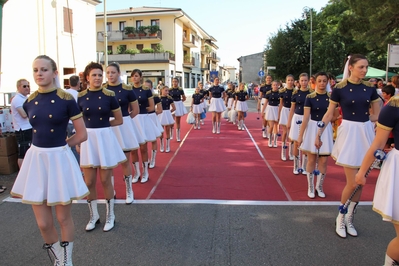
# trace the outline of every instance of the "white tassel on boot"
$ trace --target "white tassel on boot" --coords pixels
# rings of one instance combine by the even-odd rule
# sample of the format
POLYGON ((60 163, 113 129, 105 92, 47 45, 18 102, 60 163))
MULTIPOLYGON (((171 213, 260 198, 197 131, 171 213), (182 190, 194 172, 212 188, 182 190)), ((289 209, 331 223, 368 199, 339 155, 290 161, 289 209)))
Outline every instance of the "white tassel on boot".
POLYGON ((307 155, 303 154, 302 155, 302 167, 303 171, 302 173, 303 175, 307 175, 306 167, 307 165, 307 160, 308 162, 307 157, 307 155))
POLYGON ((114 228, 115 219, 114 210, 114 199, 107 199, 106 202, 106 222, 103 229, 104 232, 107 232, 114 228))
POLYGON ((336 233, 342 238, 346 238, 345 218, 345 214, 343 214, 339 212, 337 217, 336 220, 336 233))
POLYGON ((166 139, 166 148, 165 152, 168 153, 170 152, 170 139, 166 139))
POLYGON ((221 122, 219 122, 215 125, 217 126, 217 130, 216 133, 219 134, 220 134, 220 132, 221 122))
POLYGON ((54 265, 61 265, 63 250, 59 242, 56 242, 52 244, 49 244, 45 243, 42 248, 46 250, 51 261, 52 263, 53 261, 54 265))
POLYGON ((143 165, 143 174, 141 178, 141 182, 140 180, 141 183, 145 183, 147 182, 149 178, 148 167, 148 162, 144 162, 143 165))
POLYGON ((398 262, 394 260, 386 254, 385 259, 384 266, 394 266, 399 265, 399 262, 398 262))
POLYGON ((100 222, 97 205, 97 200, 87 200, 89 208, 90 214, 90 219, 87 225, 85 230, 88 231, 95 229, 96 225, 96 224, 100 223, 100 222))
POLYGON ((60 244, 63 250, 62 260, 60 265, 65 266, 73 266, 72 260, 73 242, 70 242, 64 241, 60 243, 60 244))
POLYGON ((277 148, 278 147, 277 144, 278 134, 276 133, 274 134, 273 135, 273 147, 277 148))
POLYGON ((293 142, 290 142, 289 147, 288 145, 289 149, 289 160, 293 161, 294 160, 293 149, 293 142))
POLYGON ((284 142, 283 145, 281 147, 281 159, 282 161, 286 161, 287 160, 286 155, 286 151, 287 147, 284 142))
POLYGON ((318 175, 317 176, 316 189, 317 193, 320 198, 325 198, 325 194, 323 190, 323 185, 325 177, 326 174, 321 174, 321 173, 318 175))
POLYGON ((160 138, 160 152, 164 152, 164 143, 163 138, 160 138))
POLYGON ((177 142, 180 142, 181 141, 180 136, 180 129, 176 129, 176 138, 177 142))
POLYGON ((307 192, 308 197, 313 199, 315 196, 314 179, 314 175, 313 173, 309 173, 307 174, 308 188, 308 194, 307 192))
POLYGON ((345 216, 344 223, 345 221, 346 230, 348 234, 355 237, 357 236, 357 232, 353 224, 354 216, 358 202, 350 202, 349 206, 348 207, 348 211, 346 215, 345 216))
POLYGON ((138 162, 133 162, 133 166, 135 173, 132 179, 132 183, 137 183, 139 179, 141 174, 140 169, 140 163, 138 162))
POLYGON ((124 180, 126 188, 126 198, 125 202, 126 204, 130 204, 132 203, 134 199, 134 195, 132 187, 132 175, 128 175, 130 176, 124 176, 124 180))
POLYGON ((156 163, 155 161, 156 159, 156 155, 157 151, 156 150, 152 150, 151 158, 149 166, 150 169, 154 168, 156 163))

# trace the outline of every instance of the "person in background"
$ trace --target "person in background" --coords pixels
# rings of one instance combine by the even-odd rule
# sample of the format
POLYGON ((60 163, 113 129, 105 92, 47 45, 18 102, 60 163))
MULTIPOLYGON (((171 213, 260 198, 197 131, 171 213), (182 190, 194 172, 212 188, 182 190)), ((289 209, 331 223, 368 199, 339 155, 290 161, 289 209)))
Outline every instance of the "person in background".
MULTIPOLYGON (((13 98, 11 102, 11 112, 13 123, 18 145, 18 164, 20 169, 25 156, 25 155, 31 145, 32 141, 32 127, 30 123, 29 124, 29 119, 23 107, 24 102, 26 101, 27 97, 30 93, 30 86, 29 82, 25 79, 21 79, 17 81, 17 94, 13 98)), ((0 128, 0 134, 1 132, 1 126, 0 128)))
POLYGON ((382 79, 378 79, 377 84, 377 89, 382 89, 384 87, 384 83, 382 79))
MULTIPOLYGON (((265 84, 260 85, 259 94, 259 99, 261 100, 258 100, 257 109, 258 113, 259 113, 261 109, 267 109, 262 107, 266 102, 266 93, 272 89, 272 85, 271 85, 273 80, 271 75, 266 75, 265 80, 265 84)), ((266 119, 266 115, 263 113, 261 114, 262 120, 262 137, 265 138, 269 138, 270 136, 269 137, 267 133, 268 131, 268 123, 266 119)))
POLYGON ((395 88, 395 95, 398 95, 399 93, 399 75, 396 75, 391 78, 391 82, 392 86, 396 87, 395 88))
MULTIPOLYGON (((70 88, 65 91, 69 93, 72 95, 76 102, 77 102, 78 94, 79 89, 80 91, 80 86, 81 84, 79 76, 75 75, 74 75, 69 78, 69 80, 70 88)), ((67 136, 68 138, 72 136, 75 132, 75 130, 73 126, 73 123, 70 119, 68 124, 67 131, 67 136)), ((71 149, 78 163, 80 164, 80 156, 76 148, 76 146, 72 147, 71 148, 71 149)))
POLYGON ((209 111, 212 112, 212 122, 213 128, 212 133, 220 134, 221 118, 221 113, 226 110, 226 107, 223 101, 223 98, 225 98, 225 91, 223 87, 219 85, 219 78, 215 77, 217 78, 214 78, 214 82, 213 86, 209 89, 210 102, 209 111))
POLYGON ((171 113, 175 111, 175 107, 173 99, 169 94, 169 89, 166 85, 161 88, 161 103, 163 111, 159 116, 160 124, 164 127, 164 131, 166 139, 166 149, 165 149, 163 134, 161 135, 160 142, 160 152, 170 152, 170 136, 171 132, 170 127, 174 124, 174 120, 172 115, 171 113))
POLYGON ((248 110, 248 106, 246 102, 249 98, 249 97, 248 93, 244 90, 245 84, 240 82, 239 89, 234 95, 235 96, 235 100, 233 104, 234 105, 234 109, 238 112, 238 118, 237 116, 238 124, 238 130, 245 130, 244 122, 245 116, 245 114, 248 110))
POLYGON ((195 118, 194 129, 200 129, 200 115, 203 111, 203 107, 204 95, 200 93, 200 89, 198 86, 195 90, 195 92, 192 96, 191 106, 190 111, 193 113, 195 118))
MULTIPOLYGON (((181 117, 188 113, 183 103, 186 99, 186 97, 183 88, 179 87, 179 81, 176 77, 172 79, 172 86, 169 91, 170 96, 173 98, 175 107, 176 109, 174 113, 175 124, 176 128, 176 138, 177 142, 181 142, 180 135, 180 125, 181 117)), ((172 126, 171 139, 173 139, 173 128, 172 126)))
POLYGON ((88 196, 89 192, 83 180, 79 166, 70 148, 86 140, 87 134, 82 116, 77 104, 71 95, 60 88, 57 66, 54 60, 45 55, 39 55, 33 62, 32 66, 34 79, 39 88, 27 98, 23 105, 23 108, 28 117, 33 130, 32 144, 26 155, 11 192, 13 196, 22 198, 22 203, 31 204, 36 221, 45 242, 43 247, 54 261, 54 265, 62 265, 71 266, 75 230, 71 212, 72 200, 77 200, 88 196), (71 138, 65 138, 69 118, 73 121, 76 132, 71 138), (54 224, 53 209, 61 231, 61 241, 59 241, 59 235, 54 224))
POLYGON ((313 74, 310 78, 309 83, 310 88, 313 92, 315 90, 316 86, 316 80, 314 75, 313 74))

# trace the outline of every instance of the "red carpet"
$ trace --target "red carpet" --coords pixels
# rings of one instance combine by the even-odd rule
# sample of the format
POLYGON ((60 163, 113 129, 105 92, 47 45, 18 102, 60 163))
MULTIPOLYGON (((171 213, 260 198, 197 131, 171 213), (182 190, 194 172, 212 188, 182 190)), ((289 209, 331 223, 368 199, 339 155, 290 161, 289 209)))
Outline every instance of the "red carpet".
MULTIPOLYGON (((171 153, 157 153, 156 167, 150 170, 150 180, 144 184, 137 183, 133 185, 135 199, 201 199, 232 200, 305 201, 312 200, 307 197, 307 183, 305 175, 293 175, 292 170, 293 161, 284 162, 280 160, 281 147, 275 148, 268 148, 266 139, 262 139, 261 120, 257 120, 257 113, 248 113, 245 123, 249 131, 264 157, 266 162, 261 157, 247 131, 238 131, 236 125, 222 121, 221 134, 212 134, 211 114, 207 113, 205 124, 200 130, 195 130, 185 122, 185 117, 182 118, 181 132, 182 142, 177 143, 175 139, 171 141, 171 153), (278 180, 281 180, 282 188, 279 184, 278 180), (272 172, 267 165, 271 166, 272 172)), ((317 197, 313 200, 340 201, 341 192, 345 184, 345 179, 343 168, 336 165, 330 157, 324 189, 327 197, 323 200, 317 197)), ((378 170, 373 170, 368 179, 366 186, 363 190, 362 200, 371 201, 373 196, 378 170)), ((125 199, 125 187, 120 166, 114 170, 115 178, 115 188, 118 199, 125 199)), ((97 183, 99 198, 103 198, 101 184, 97 183)))

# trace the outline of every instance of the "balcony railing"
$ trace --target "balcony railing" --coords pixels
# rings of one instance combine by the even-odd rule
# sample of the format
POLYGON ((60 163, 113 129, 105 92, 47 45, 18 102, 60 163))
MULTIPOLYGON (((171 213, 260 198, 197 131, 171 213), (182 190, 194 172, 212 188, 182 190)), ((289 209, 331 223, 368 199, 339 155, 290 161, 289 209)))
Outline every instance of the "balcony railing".
POLYGON ((191 68, 195 67, 195 58, 193 57, 189 58, 185 58, 183 62, 184 67, 188 67, 191 68))
MULTIPOLYGON (((174 61, 174 56, 169 53, 140 53, 138 54, 124 54, 108 55, 108 61, 111 62, 117 62, 121 64, 145 63, 167 63, 171 61, 174 61)), ((100 63, 104 63, 104 57, 103 55, 100 59, 100 63)))
MULTIPOLYGON (((126 34, 122 31, 108 31, 107 34, 107 38, 109 42, 115 41, 132 40, 158 40, 162 40, 162 31, 160 30, 157 34, 149 36, 151 35, 148 33, 144 36, 139 36, 139 34, 138 33, 132 34, 126 34)), ((104 42, 104 33, 102 32, 97 32, 97 41, 102 42, 104 42)))
POLYGON ((209 59, 216 62, 220 61, 220 59, 215 52, 210 53, 207 57, 207 59, 209 59))
POLYGON ((183 40, 183 45, 190 48, 197 48, 197 44, 196 43, 195 38, 191 37, 191 40, 187 38, 184 37, 183 40))

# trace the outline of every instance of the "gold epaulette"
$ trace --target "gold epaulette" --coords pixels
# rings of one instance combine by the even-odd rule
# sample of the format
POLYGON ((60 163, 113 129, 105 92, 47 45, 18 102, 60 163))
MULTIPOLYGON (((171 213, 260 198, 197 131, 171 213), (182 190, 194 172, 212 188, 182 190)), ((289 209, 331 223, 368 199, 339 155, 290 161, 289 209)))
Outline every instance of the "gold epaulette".
POLYGON ((102 88, 102 91, 105 95, 110 96, 115 96, 115 92, 112 91, 105 88, 102 88))
POLYGON ((145 90, 149 90, 150 88, 146 86, 142 85, 142 89, 145 90))
POLYGON ((399 95, 397 96, 395 96, 391 97, 387 104, 387 105, 395 107, 399 107, 399 95))
POLYGON ((327 92, 327 95, 330 99, 331 97, 331 92, 327 92))
POLYGON ((153 93, 153 97, 160 97, 159 94, 155 93, 153 93))
POLYGON ((84 89, 86 90, 81 91, 78 93, 78 97, 81 97, 86 95, 88 91, 88 89, 84 89))
POLYGON ((363 84, 369 87, 375 87, 374 84, 368 81, 366 81, 362 80, 362 84, 363 84))
POLYGON ((178 89, 184 91, 182 87, 178 87, 178 89))
POLYGON ((279 93, 283 93, 288 90, 287 89, 287 88, 283 88, 279 90, 279 93))
POLYGON ((124 83, 122 83, 122 88, 126 90, 132 90, 132 86, 124 83))
POLYGON ((36 91, 29 96, 27 100, 29 103, 31 101, 37 97, 39 93, 37 89, 36 91))
POLYGON ((173 101, 173 99, 169 94, 167 97, 168 99, 172 99, 173 101))
POLYGON ((347 79, 345 79, 335 85, 334 88, 341 89, 347 85, 347 79))
POLYGON ((300 89, 297 89, 293 91, 293 95, 298 93, 299 90, 300 92, 300 89))
POLYGON ((266 95, 270 94, 272 91, 273 90, 270 90, 266 92, 266 95))
POLYGON ((310 93, 305 97, 309 98, 314 98, 318 95, 317 94, 314 90, 314 92, 310 93))
POLYGON ((59 88, 58 88, 56 93, 58 97, 60 97, 62 99, 66 100, 70 100, 74 99, 72 95, 64 90, 59 88))

